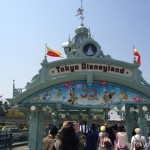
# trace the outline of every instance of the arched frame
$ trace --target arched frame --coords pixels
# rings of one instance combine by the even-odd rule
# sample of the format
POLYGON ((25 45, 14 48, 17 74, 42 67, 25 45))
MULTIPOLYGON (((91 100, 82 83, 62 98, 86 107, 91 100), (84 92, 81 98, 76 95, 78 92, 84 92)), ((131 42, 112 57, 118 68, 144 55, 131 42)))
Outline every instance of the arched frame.
POLYGON ((68 81, 70 82, 66 82, 51 86, 41 90, 35 93, 23 100, 18 103, 21 104, 49 104, 60 103, 64 105, 73 105, 77 107, 90 108, 103 108, 109 105, 113 105, 122 103, 123 104, 142 104, 146 103, 146 104, 150 103, 150 98, 137 91, 119 84, 115 84, 110 82, 100 81, 94 81, 93 84, 89 84, 88 85, 86 81, 68 81))

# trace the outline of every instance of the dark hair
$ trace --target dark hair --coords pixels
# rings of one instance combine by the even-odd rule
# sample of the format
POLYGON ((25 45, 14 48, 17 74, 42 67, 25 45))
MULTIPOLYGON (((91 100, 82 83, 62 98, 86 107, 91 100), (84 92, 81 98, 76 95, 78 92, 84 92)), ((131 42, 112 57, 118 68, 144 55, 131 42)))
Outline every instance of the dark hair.
POLYGON ((125 132, 125 127, 122 125, 118 127, 118 132, 125 132))
POLYGON ((73 126, 71 125, 67 125, 69 126, 64 127, 61 132, 60 135, 60 140, 62 144, 61 147, 62 150, 77 150, 78 148, 79 142, 79 138, 76 133, 73 126))
POLYGON ((97 125, 93 123, 91 126, 90 130, 96 131, 97 129, 97 125))
POLYGON ((55 136, 57 134, 58 130, 56 126, 55 125, 51 125, 50 127, 49 125, 49 132, 50 134, 55 136))

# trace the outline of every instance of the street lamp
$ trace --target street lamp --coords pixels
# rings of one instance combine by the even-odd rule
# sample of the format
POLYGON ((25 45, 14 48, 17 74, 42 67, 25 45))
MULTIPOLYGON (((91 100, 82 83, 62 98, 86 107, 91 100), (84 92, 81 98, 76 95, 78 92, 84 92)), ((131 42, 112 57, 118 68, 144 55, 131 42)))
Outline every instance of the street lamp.
POLYGON ((35 106, 31 106, 31 111, 35 111, 36 109, 36 107, 35 106))
POLYGON ((146 118, 149 119, 150 119, 150 108, 149 110, 147 106, 143 106, 142 110, 143 110, 144 113, 146 118))
POLYGON ((130 112, 135 112, 139 113, 139 109, 137 108, 136 110, 134 107, 130 107, 130 112))
POLYGON ((148 111, 148 107, 147 106, 143 106, 143 108, 142 108, 144 112, 147 112, 148 111))

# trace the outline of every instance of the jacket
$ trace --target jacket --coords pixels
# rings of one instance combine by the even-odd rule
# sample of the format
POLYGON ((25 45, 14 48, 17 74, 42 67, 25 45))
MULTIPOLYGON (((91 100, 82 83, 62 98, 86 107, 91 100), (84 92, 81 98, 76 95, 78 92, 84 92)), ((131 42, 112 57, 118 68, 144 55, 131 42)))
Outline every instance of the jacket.
POLYGON ((50 150, 55 140, 54 138, 53 138, 49 135, 43 139, 43 150, 50 150))
POLYGON ((116 147, 121 148, 129 147, 128 146, 128 140, 126 132, 120 132, 116 133, 116 140, 117 144, 116 147))
MULTIPOLYGON (((86 137, 80 132, 78 132, 77 135, 79 138, 79 145, 77 150, 84 150, 85 145, 86 141, 86 137)), ((60 133, 62 129, 61 128, 58 132, 58 134, 56 136, 54 144, 54 149, 52 150, 60 150, 61 144, 61 142, 59 138, 60 137, 60 133)))

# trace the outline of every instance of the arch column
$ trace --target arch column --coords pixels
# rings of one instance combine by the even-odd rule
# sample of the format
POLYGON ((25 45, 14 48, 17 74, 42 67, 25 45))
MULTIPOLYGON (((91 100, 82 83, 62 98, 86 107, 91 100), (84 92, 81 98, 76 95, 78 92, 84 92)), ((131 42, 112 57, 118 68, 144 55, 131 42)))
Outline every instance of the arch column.
POLYGON ((144 107, 141 105, 138 106, 139 110, 138 121, 139 127, 141 130, 142 135, 144 135, 147 140, 148 138, 148 123, 145 117, 145 115, 142 108, 144 107))
POLYGON ((133 120, 134 116, 133 112, 130 112, 130 107, 132 106, 128 105, 125 105, 125 109, 126 115, 125 114, 126 124, 126 130, 128 138, 128 142, 130 143, 131 141, 132 133, 134 126, 133 120))
POLYGON ((108 117, 109 119, 108 114, 108 109, 109 111, 108 107, 104 109, 104 113, 105 111, 104 116, 105 123, 109 122, 108 121, 108 117))
POLYGON ((35 110, 33 111, 31 111, 31 117, 29 125, 29 149, 34 150, 42 150, 42 143, 44 135, 44 116, 42 110, 37 106, 35 110))

